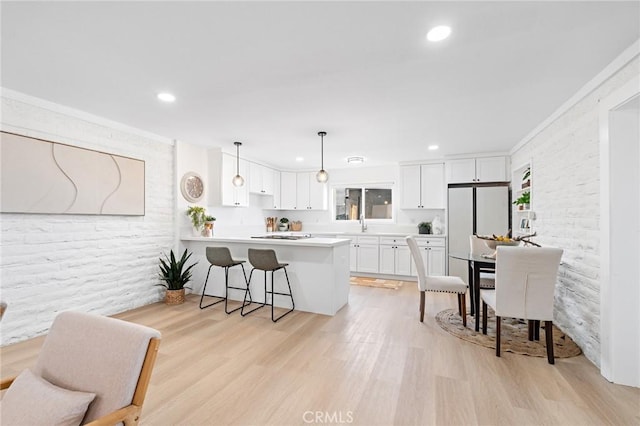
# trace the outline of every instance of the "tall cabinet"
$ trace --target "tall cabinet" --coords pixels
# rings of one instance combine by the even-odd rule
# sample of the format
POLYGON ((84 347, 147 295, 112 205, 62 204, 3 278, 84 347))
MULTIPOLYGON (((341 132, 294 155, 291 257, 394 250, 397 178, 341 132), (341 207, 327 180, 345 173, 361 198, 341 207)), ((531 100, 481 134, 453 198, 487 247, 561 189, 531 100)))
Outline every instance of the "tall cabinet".
POLYGON ((437 163, 435 164, 413 165, 400 167, 401 194, 401 201, 400 206, 404 209, 445 209, 445 188, 444 163, 437 163))
POLYGON ((239 159, 239 170, 236 170, 236 157, 222 152, 218 149, 213 149, 208 152, 209 187, 208 198, 212 205, 232 206, 239 207, 245 207, 249 205, 249 191, 247 182, 248 172, 248 165, 246 160, 239 159), (240 187, 233 186, 232 180, 238 171, 245 179, 245 184, 240 187))

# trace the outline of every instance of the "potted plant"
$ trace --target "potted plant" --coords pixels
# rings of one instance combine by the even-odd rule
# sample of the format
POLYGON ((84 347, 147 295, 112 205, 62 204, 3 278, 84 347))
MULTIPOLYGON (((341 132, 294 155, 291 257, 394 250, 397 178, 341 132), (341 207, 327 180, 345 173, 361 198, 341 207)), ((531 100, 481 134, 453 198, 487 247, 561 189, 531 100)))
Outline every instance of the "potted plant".
POLYGON ((278 228, 281 231, 287 231, 289 227, 289 222, 288 218, 284 217, 280 219, 280 222, 278 228))
POLYGON ((430 222, 422 222, 418 224, 419 235, 420 234, 431 234, 432 232, 432 223, 430 222))
POLYGON ((189 206, 186 213, 190 218, 192 223, 194 236, 201 236, 203 231, 204 225, 206 220, 205 208, 200 206, 189 206))
POLYGON ((531 175, 531 171, 530 168, 527 168, 524 172, 522 177, 522 181, 521 188, 524 189, 529 188, 531 184, 531 178, 530 180, 531 175))
POLYGON ((196 262, 185 268, 185 264, 192 254, 185 249, 180 259, 176 259, 173 250, 170 251, 170 257, 160 258, 160 269, 159 276, 162 281, 159 285, 166 288, 165 301, 166 305, 176 305, 184 302, 185 291, 186 285, 191 279, 192 273, 192 268, 198 263, 196 262))
POLYGON ((522 193, 512 204, 517 205, 519 210, 528 210, 530 206, 530 192, 529 191, 522 193))
POLYGON ((205 215, 204 221, 205 219, 203 235, 207 237, 212 237, 213 235, 213 229, 214 223, 216 219, 215 217, 209 215, 205 215))

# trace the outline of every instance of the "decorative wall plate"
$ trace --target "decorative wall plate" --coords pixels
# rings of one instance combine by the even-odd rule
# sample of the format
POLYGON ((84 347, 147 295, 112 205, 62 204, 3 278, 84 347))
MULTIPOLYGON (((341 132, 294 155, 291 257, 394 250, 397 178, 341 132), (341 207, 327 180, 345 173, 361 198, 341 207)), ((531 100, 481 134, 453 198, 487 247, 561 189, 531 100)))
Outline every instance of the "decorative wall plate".
POLYGON ((193 172, 188 172, 184 174, 181 180, 180 188, 183 196, 187 201, 192 202, 198 202, 203 198, 204 194, 204 181, 197 173, 193 172))

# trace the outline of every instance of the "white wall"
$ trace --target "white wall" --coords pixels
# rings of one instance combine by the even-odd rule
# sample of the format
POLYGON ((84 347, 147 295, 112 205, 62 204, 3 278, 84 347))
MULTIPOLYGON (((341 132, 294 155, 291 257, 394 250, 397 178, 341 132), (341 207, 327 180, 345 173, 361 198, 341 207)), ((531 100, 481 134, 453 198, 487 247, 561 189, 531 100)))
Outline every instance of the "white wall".
POLYGON ((538 215, 534 226, 539 236, 534 240, 546 246, 556 246, 564 249, 556 292, 555 321, 583 350, 588 359, 599 366, 600 360, 600 235, 599 224, 600 206, 599 169, 599 101, 637 75, 640 64, 640 60, 636 57, 536 135, 512 154, 511 164, 520 165, 532 158, 532 210, 538 215))
POLYGON ((8 303, 8 309, 1 323, 1 344, 5 345, 45 333, 58 311, 75 310, 110 315, 161 300, 163 292, 161 287, 157 287, 158 257, 172 248, 174 232, 174 167, 171 141, 57 105, 4 90, 1 98, 2 130, 145 160, 145 216, 36 215, 26 214, 0 214, 2 232, 0 238, 0 298, 8 303))

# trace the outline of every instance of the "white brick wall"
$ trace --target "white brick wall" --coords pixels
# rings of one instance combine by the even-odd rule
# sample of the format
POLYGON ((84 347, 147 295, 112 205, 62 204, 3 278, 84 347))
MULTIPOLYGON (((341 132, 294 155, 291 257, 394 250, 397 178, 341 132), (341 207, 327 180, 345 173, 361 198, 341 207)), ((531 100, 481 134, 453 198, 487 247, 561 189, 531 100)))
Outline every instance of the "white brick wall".
POLYGON ((538 217, 533 226, 539 236, 534 240, 541 244, 563 248, 564 252, 556 292, 555 321, 559 327, 575 340, 590 360, 599 366, 600 362, 600 260, 599 256, 600 242, 599 218, 600 214, 600 191, 598 107, 600 100, 627 82, 636 75, 640 66, 640 59, 636 58, 594 90, 512 155, 511 164, 516 167, 532 159, 532 209, 538 217))
POLYGON ((9 307, 1 323, 1 344, 6 345, 45 333, 58 311, 75 310, 110 315, 161 300, 164 291, 157 285, 158 257, 172 248, 174 235, 174 204, 173 147, 165 141, 119 126, 110 126, 106 120, 93 120, 82 114, 76 114, 65 108, 50 107, 45 103, 31 102, 4 95, 1 100, 3 130, 135 158, 145 160, 145 216, 113 216, 2 214, 0 244, 0 298, 8 303, 9 307))

